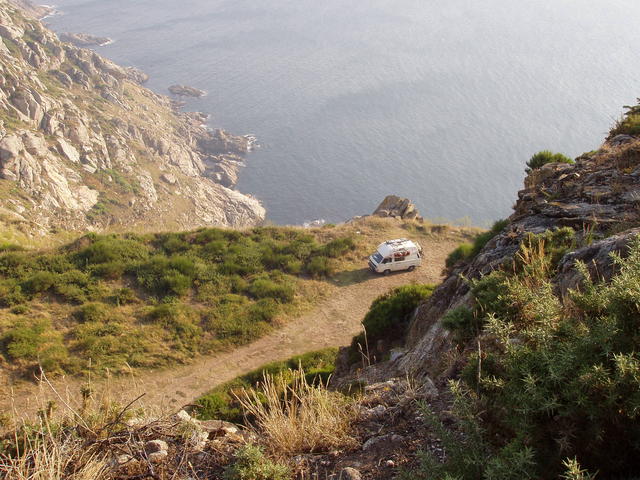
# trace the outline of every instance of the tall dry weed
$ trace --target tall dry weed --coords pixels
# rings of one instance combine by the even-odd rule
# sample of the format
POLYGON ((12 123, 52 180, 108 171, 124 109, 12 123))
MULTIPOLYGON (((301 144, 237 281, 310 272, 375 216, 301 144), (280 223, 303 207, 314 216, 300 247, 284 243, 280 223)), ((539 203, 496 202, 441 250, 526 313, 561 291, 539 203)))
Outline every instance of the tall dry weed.
POLYGON ((323 384, 313 385, 308 382, 302 368, 284 374, 272 375, 266 374, 258 388, 246 391, 238 398, 254 429, 266 438, 267 447, 274 455, 283 457, 302 453, 321 452, 353 447, 356 443, 351 429, 356 413, 353 403, 349 398, 341 394, 327 390, 323 384))
MULTIPOLYGON (((26 436, 22 439, 24 443, 23 450, 14 455, 0 455, 0 478, 8 480, 96 480, 104 477, 107 471, 107 462, 103 455, 92 454, 83 450, 81 440, 76 437, 55 434, 45 426, 47 432, 42 436, 38 436, 33 439, 26 436)), ((23 443, 17 439, 16 444, 23 443)))

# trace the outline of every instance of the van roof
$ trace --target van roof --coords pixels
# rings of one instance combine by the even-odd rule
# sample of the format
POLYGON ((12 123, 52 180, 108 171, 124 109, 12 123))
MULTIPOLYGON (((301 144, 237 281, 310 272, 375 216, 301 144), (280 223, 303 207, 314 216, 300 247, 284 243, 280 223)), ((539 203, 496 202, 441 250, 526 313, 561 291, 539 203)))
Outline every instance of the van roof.
POLYGON ((414 251, 419 249, 418 245, 412 241, 408 239, 404 238, 389 240, 379 245, 377 249, 383 256, 387 256, 396 252, 403 251, 414 251))

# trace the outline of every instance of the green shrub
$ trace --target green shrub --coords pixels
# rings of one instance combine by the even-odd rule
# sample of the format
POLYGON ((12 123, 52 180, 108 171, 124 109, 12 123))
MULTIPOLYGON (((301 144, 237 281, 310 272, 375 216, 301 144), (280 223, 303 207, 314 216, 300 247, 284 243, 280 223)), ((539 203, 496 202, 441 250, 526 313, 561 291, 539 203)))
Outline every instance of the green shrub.
POLYGON ((374 346, 379 339, 389 343, 403 338, 413 313, 417 307, 429 297, 435 288, 433 285, 406 285, 398 287, 374 300, 363 321, 364 333, 353 338, 351 346, 351 361, 357 359, 357 353, 360 348, 365 349, 365 341, 370 346, 374 346))
POLYGON ((29 323, 20 321, 0 337, 0 342, 5 355, 11 360, 36 361, 47 371, 58 371, 67 359, 67 352, 62 343, 62 338, 60 334, 52 330, 50 322, 43 320, 39 320, 29 323))
POLYGON ((466 307, 460 306, 447 312, 443 317, 441 321, 444 328, 452 332, 454 336, 454 340, 458 346, 463 346, 470 340, 479 334, 481 329, 481 325, 473 311, 466 307))
POLYGON ((79 321, 84 322, 102 323, 108 321, 112 315, 111 310, 106 304, 95 302, 87 303, 76 309, 75 316, 79 321))
POLYGON ((42 271, 35 273, 31 276, 23 283, 23 287, 26 292, 33 294, 44 292, 50 289, 56 285, 58 279, 58 275, 47 271, 42 271))
POLYGON ((136 269, 136 278, 139 284, 150 292, 161 296, 170 295, 175 295, 180 296, 184 295, 190 290, 193 285, 193 277, 196 273, 196 266, 194 261, 185 257, 173 257, 169 258, 159 255, 155 255, 149 261, 139 264, 136 269))
POLYGON ((18 315, 28 314, 31 310, 28 305, 19 304, 10 309, 11 313, 18 315))
POLYGON ((611 138, 619 134, 634 135, 640 135, 640 99, 638 99, 638 104, 634 106, 625 106, 625 112, 621 120, 618 121, 612 129, 609 136, 611 138))
POLYGON ((133 290, 129 288, 125 287, 126 288, 121 288, 114 291, 111 297, 111 301, 112 301, 118 306, 130 304, 138 302, 138 298, 133 290))
POLYGON ((26 298, 22 292, 22 288, 17 280, 11 279, 7 279, 5 280, 0 280, 0 306, 5 307, 10 307, 25 302, 26 298))
POLYGON ((144 259, 148 256, 149 250, 148 246, 141 242, 133 239, 121 238, 114 235, 99 237, 90 245, 77 252, 75 256, 78 264, 81 266, 113 262, 133 262, 144 259))
POLYGON ((464 243, 460 245, 447 256, 445 264, 446 268, 450 269, 460 262, 465 262, 472 258, 472 253, 474 248, 472 243, 464 243))
POLYGON ((307 263, 305 269, 308 274, 315 278, 320 278, 327 277, 331 276, 334 272, 334 266, 331 260, 324 256, 315 256, 307 263))
POLYGON ((508 220, 504 219, 496 221, 493 225, 491 229, 476 236, 472 243, 465 243, 457 247, 447 258, 445 264, 449 269, 461 262, 467 263, 472 261, 482 250, 486 246, 488 242, 501 232, 508 224, 508 220))
POLYGON ((73 304, 80 304, 84 303, 87 299, 84 288, 74 284, 60 284, 62 285, 57 285, 55 289, 56 293, 62 297, 64 301, 73 304))
POLYGON ((277 301, 272 298, 263 298, 249 306, 249 314, 251 319, 260 322, 271 322, 280 312, 281 308, 277 301))
POLYGON ((27 275, 35 266, 34 255, 23 252, 10 252, 0 255, 0 272, 1 274, 15 278, 21 278, 27 275))
POLYGON ((98 264, 93 266, 90 270, 93 275, 100 278, 111 280, 115 280, 121 278, 124 274, 127 269, 127 265, 125 263, 118 261, 110 261, 98 264))
POLYGON ((8 242, 0 242, 0 252, 15 252, 22 251, 26 250, 22 246, 8 242))
POLYGON ((539 168, 546 164, 551 163, 560 163, 573 164, 574 160, 560 153, 555 153, 548 150, 543 150, 533 155, 527 162, 527 167, 525 170, 527 174, 534 170, 539 168))
POLYGON ((348 252, 353 250, 356 248, 355 243, 352 238, 347 237, 343 238, 340 238, 333 240, 326 244, 322 248, 322 255, 332 258, 336 258, 342 256, 348 252))
POLYGON ((109 368, 115 370, 130 366, 135 366, 140 363, 140 357, 150 355, 144 341, 144 336, 139 332, 126 330, 125 326, 117 322, 102 323, 98 322, 90 322, 76 326, 73 331, 73 335, 76 340, 75 349, 81 353, 81 361, 86 368, 90 365, 94 368, 109 368))
POLYGON ((227 243, 223 240, 215 240, 211 241, 202 247, 203 254, 209 257, 213 257, 215 259, 222 259, 227 250, 227 243))
POLYGON ((184 240, 181 235, 177 234, 163 234, 159 240, 164 251, 171 255, 172 254, 189 251, 191 247, 189 243, 184 240))
POLYGON ((248 289, 249 294, 258 299, 271 298, 286 303, 293 301, 295 292, 294 286, 289 283, 279 283, 268 277, 257 277, 251 284, 248 289))
POLYGON ((186 305, 182 304, 169 303, 157 305, 149 312, 148 317, 153 323, 160 326, 167 331, 183 350, 194 351, 198 349, 202 333, 201 329, 195 322, 199 319, 194 311, 186 305))
POLYGON ((240 448, 236 453, 233 461, 225 470, 223 476, 224 480, 290 480, 291 476, 291 470, 284 464, 276 462, 267 458, 260 447, 250 444, 240 448))

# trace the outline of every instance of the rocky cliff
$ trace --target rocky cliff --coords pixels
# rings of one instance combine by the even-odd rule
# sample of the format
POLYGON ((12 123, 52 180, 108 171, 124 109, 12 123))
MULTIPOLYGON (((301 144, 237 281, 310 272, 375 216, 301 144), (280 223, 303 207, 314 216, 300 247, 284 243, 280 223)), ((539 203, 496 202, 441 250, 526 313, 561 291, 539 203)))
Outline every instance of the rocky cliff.
POLYGON ((139 228, 146 229, 183 229, 206 225, 241 227, 260 223, 266 212, 256 199, 233 190, 244 155, 250 148, 250 140, 221 131, 211 132, 202 126, 206 118, 201 114, 178 113, 169 99, 155 94, 140 85, 146 76, 132 68, 123 68, 89 50, 63 43, 18 4, 0 0, 0 221, 23 232, 44 234, 56 229, 70 230, 139 228))
POLYGON ((449 310, 462 306, 471 307, 474 301, 469 281, 479 278, 512 261, 521 244, 530 232, 535 234, 561 227, 572 227, 576 232, 576 248, 562 256, 554 282, 560 297, 579 284, 581 277, 574 267, 579 259, 587 265, 593 278, 608 279, 615 272, 610 253, 615 252, 625 255, 629 241, 639 233, 640 219, 640 136, 613 135, 596 151, 587 153, 576 159, 575 164, 551 163, 532 171, 526 179, 506 228, 492 239, 477 256, 466 263, 460 263, 453 268, 428 301, 417 309, 409 330, 405 354, 392 363, 377 367, 380 375, 388 375, 390 371, 409 371, 419 376, 444 379, 456 372, 451 353, 454 349, 449 332, 442 327, 441 319, 449 310))

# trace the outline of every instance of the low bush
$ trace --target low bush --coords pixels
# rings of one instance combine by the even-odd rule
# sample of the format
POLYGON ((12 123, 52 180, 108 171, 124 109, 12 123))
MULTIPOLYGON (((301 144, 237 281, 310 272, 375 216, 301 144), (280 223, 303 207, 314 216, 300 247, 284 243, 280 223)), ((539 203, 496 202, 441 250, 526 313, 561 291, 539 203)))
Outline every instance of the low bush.
POLYGON ((73 330, 73 336, 75 340, 74 349, 81 353, 80 365, 84 369, 91 367, 102 369, 108 368, 113 371, 117 371, 125 366, 136 366, 149 362, 151 353, 145 342, 145 338, 140 330, 132 329, 121 323, 113 321, 108 323, 90 322, 76 326, 73 330), (142 360, 143 356, 147 359, 142 360))
POLYGON ((289 480, 291 477, 291 471, 287 465, 269 459, 265 456, 261 447, 249 444, 238 449, 231 464, 224 470, 223 480, 289 480))
POLYGON ((268 277, 259 277, 254 279, 248 289, 249 294, 255 298, 259 299, 270 298, 286 303, 293 301, 295 290, 293 285, 288 282, 284 284, 284 279, 280 277, 280 282, 277 282, 268 277))
POLYGON ((457 247, 447 258, 445 262, 446 268, 450 269, 461 262, 467 263, 473 260, 482 250, 486 246, 488 242, 501 232, 508 224, 508 220, 504 219, 505 220, 498 220, 493 224, 491 229, 476 236, 472 243, 465 243, 457 247))
POLYGON ((615 125, 610 132, 610 138, 620 134, 633 135, 640 135, 640 99, 638 99, 638 104, 633 106, 625 106, 625 112, 621 120, 617 121, 615 125))
POLYGON ((26 301, 26 297, 22 292, 22 288, 17 280, 13 279, 8 279, 4 280, 0 280, 0 307, 11 307, 22 303, 26 301))
POLYGON ((363 321, 364 332, 352 339, 350 358, 352 362, 359 359, 358 352, 366 350, 366 344, 373 347, 379 340, 383 340, 388 344, 404 338, 411 316, 420 303, 424 302, 431 294, 436 286, 430 285, 407 285, 398 287, 374 300, 363 321))
POLYGON ((311 276, 315 278, 321 278, 329 276, 334 273, 334 266, 331 260, 324 256, 315 256, 310 260, 306 266, 306 272, 311 276))
MULTIPOLYGON (((97 238, 88 246, 79 250, 74 256, 75 261, 80 267, 88 265, 94 265, 112 262, 133 262, 141 260, 147 257, 149 253, 149 247, 142 242, 137 240, 111 235, 97 238)), ((88 241, 93 237, 85 237, 88 241)))
POLYGON ((52 328, 50 322, 43 319, 30 322, 20 321, 2 335, 0 342, 4 353, 9 359, 27 362, 31 365, 38 364, 49 371, 57 371, 62 368, 67 358, 67 351, 62 342, 62 336, 52 328))
POLYGON ((543 150, 533 155, 527 162, 527 167, 525 170, 527 174, 532 172, 532 171, 541 167, 546 164, 551 163, 560 163, 573 164, 574 160, 560 153, 555 153, 551 151, 547 150, 543 150))
POLYGON ((481 333, 481 325, 473 311, 466 307, 461 306, 447 312, 443 317, 441 321, 443 327, 448 330, 454 332, 454 341, 458 346, 463 347, 473 338, 481 333))
POLYGON ((112 314, 109 306, 105 304, 97 302, 91 302, 83 305, 75 311, 75 317, 81 322, 89 322, 100 323, 107 322, 110 318, 112 314))
POLYGON ((324 256, 332 258, 336 258, 342 256, 348 252, 353 251, 356 247, 355 243, 352 238, 346 237, 336 239, 329 242, 322 247, 321 251, 324 256))
POLYGON ((148 317, 154 324, 162 326, 172 337, 178 344, 181 349, 192 351, 197 351, 202 334, 202 329, 195 323, 200 320, 196 313, 189 307, 183 304, 170 303, 157 305, 149 312, 148 317))
POLYGON ((58 278, 57 274, 46 271, 41 271, 33 274, 22 284, 25 291, 31 294, 35 294, 44 292, 50 289, 56 285, 58 278))
POLYGON ((473 243, 463 243, 451 252, 447 257, 445 263, 446 268, 450 269, 459 263, 468 261, 472 257, 472 253, 474 249, 473 243))

